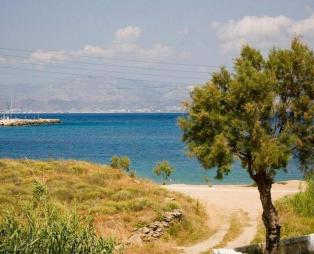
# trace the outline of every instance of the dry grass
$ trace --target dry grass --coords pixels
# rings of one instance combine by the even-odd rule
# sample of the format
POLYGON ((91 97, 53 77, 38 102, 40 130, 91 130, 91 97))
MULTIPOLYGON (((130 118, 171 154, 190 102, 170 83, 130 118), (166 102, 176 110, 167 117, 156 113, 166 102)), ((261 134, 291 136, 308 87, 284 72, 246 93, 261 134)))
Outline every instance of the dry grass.
POLYGON ((175 244, 174 242, 165 242, 161 240, 160 240, 146 244, 142 246, 133 246, 125 250, 124 254, 148 254, 146 253, 153 254, 178 254, 182 253, 178 249, 174 248, 175 244))
MULTIPOLYGON (((182 208, 185 217, 181 223, 173 226, 165 236, 159 241, 149 245, 144 245, 133 253, 144 253, 147 248, 154 249, 152 253, 176 253, 161 251, 153 245, 160 244, 160 248, 166 244, 172 246, 179 244, 188 244, 208 237, 210 230, 205 227, 207 217, 204 208, 197 201, 179 194, 170 192, 149 181, 130 177, 120 170, 103 165, 93 164, 81 161, 41 161, 1 159, 0 164, 0 217, 4 208, 10 206, 14 207, 19 200, 25 200, 31 198, 33 184, 35 180, 41 182, 47 186, 50 195, 56 205, 62 209, 69 210, 74 207, 82 214, 90 213, 94 216, 97 233, 102 236, 115 236, 118 241, 125 239, 130 236, 131 230, 135 227, 141 227, 159 218, 166 211, 175 208, 182 208)), ((168 245, 167 249, 171 249, 168 245)))

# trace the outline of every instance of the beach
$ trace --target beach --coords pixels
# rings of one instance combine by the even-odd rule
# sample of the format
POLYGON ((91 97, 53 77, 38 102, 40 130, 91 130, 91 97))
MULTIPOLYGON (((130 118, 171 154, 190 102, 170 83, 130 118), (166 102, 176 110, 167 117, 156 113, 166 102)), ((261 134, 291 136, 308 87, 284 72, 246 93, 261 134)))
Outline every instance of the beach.
MULTIPOLYGON (((247 216, 248 220, 243 232, 232 241, 227 243, 224 247, 229 248, 250 244, 256 233, 258 224, 261 219, 262 209, 257 188, 245 185, 214 185, 210 187, 205 185, 172 184, 164 187, 172 191, 179 192, 199 200, 206 208, 209 218, 208 223, 208 227, 215 229, 215 234, 208 239, 192 246, 186 247, 183 248, 186 254, 196 254, 214 247, 221 242, 224 236, 227 232, 229 228, 230 218, 235 212, 244 212, 247 216)), ((297 180, 290 180, 290 181, 275 183, 272 188, 272 195, 273 201, 298 192, 305 186, 304 182, 297 180)))

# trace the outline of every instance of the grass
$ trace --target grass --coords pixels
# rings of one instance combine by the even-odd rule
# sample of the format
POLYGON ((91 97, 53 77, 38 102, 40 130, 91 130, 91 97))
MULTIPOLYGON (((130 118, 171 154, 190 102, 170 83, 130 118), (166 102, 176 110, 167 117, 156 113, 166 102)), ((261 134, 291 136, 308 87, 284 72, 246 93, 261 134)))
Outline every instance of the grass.
POLYGON ((0 253, 15 254, 21 253, 26 254, 40 253, 69 254, 73 253, 82 254, 88 253, 93 254, 101 253, 108 254, 113 254, 115 243, 113 239, 105 239, 96 235, 93 221, 87 217, 83 217, 79 215, 74 211, 70 213, 66 213, 62 212, 56 207, 51 202, 44 186, 39 183, 35 183, 33 194, 33 200, 24 201, 16 205, 14 210, 8 209, 2 219, 0 226, 0 253))
MULTIPOLYGON (((97 235, 104 237, 114 236, 118 242, 128 238, 133 228, 145 225, 160 218, 163 213, 174 208, 179 208, 183 210, 184 216, 182 223, 173 225, 165 236, 152 245, 160 245, 174 246, 178 244, 189 244, 207 238, 211 232, 205 225, 207 217, 204 207, 197 201, 180 194, 170 192, 152 182, 131 177, 121 170, 104 165, 93 164, 82 161, 59 161, 55 160, 45 161, 1 159, 0 164, 0 217, 4 216, 4 211, 9 207, 16 208, 16 204, 23 200, 32 200, 32 190, 34 182, 39 182, 46 186, 53 203, 61 212, 67 212, 76 209, 80 215, 90 214, 93 218, 97 235)), ((154 253, 167 253, 160 251, 154 246, 154 253)), ((147 249, 150 245, 145 245, 140 248, 147 249)), ((139 248, 133 253, 142 253, 139 248)))
MULTIPOLYGON (((278 200, 275 204, 279 214, 280 220, 282 226, 281 231, 281 237, 282 239, 290 237, 299 236, 310 234, 314 232, 314 178, 312 175, 307 181, 308 185, 306 190, 297 194, 278 200)), ((258 243, 264 242, 265 234, 265 230, 263 225, 260 221, 258 231, 253 242, 258 243)))

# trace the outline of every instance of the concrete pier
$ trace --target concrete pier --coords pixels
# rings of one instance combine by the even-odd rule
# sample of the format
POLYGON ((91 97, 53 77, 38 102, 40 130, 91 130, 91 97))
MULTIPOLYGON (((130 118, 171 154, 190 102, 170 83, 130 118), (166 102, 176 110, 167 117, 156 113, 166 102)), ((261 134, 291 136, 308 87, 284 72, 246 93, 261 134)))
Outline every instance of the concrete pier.
POLYGON ((56 124, 61 122, 61 120, 59 119, 0 119, 0 126, 18 126, 33 125, 37 125, 52 124, 56 124))

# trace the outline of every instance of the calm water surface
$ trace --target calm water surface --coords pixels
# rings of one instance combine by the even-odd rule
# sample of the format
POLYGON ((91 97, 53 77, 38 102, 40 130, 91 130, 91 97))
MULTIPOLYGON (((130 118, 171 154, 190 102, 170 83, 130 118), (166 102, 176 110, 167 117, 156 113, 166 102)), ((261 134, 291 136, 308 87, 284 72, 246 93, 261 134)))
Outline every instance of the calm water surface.
MULTIPOLYGON (((43 159, 71 159, 86 160, 101 163, 108 163, 112 155, 128 155, 132 161, 132 168, 136 171, 137 175, 155 180, 158 179, 152 174, 152 169, 157 161, 167 160, 177 169, 171 180, 175 183, 183 183, 204 184, 204 176, 207 175, 212 178, 215 174, 214 170, 205 172, 196 160, 185 157, 184 145, 181 141, 181 132, 176 122, 180 114, 172 114, 165 114, 40 114, 41 118, 60 118, 63 123, 56 125, 51 125, 16 127, 0 127, 0 157, 43 159)), ((233 172, 222 181, 212 180, 212 182, 225 184, 232 183, 252 183, 245 172, 236 161, 233 167, 233 172)), ((281 172, 277 175, 277 180, 299 179, 303 177, 297 168, 296 161, 291 161, 287 173, 281 172)), ((35 117, 29 114, 27 115, 15 115, 19 117, 35 117)))

